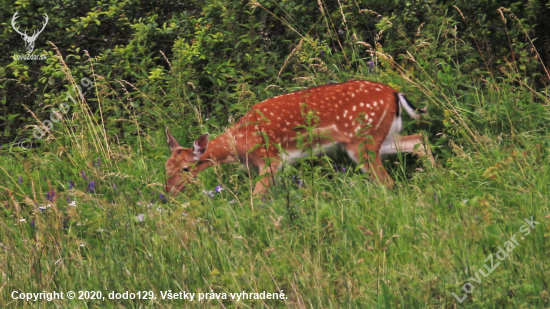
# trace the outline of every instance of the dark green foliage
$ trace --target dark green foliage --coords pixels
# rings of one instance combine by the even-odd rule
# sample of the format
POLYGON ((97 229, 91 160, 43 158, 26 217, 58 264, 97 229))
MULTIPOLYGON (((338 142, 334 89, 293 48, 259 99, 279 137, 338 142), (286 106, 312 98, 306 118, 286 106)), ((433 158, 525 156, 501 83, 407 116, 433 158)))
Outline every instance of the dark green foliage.
MULTIPOLYGON (((110 120, 135 118, 141 129, 126 121, 108 121, 105 125, 111 135, 117 133, 121 141, 132 144, 139 130, 146 132, 169 124, 169 119, 159 122, 158 107, 173 119, 190 121, 194 127, 210 117, 210 125, 227 126, 227 119, 218 115, 239 116, 252 104, 297 86, 310 86, 316 83, 308 77, 314 72, 316 81, 345 80, 346 74, 364 74, 372 71, 367 64, 371 59, 379 66, 379 55, 372 52, 381 46, 385 55, 389 55, 416 77, 421 70, 438 79, 438 83, 460 97, 471 89, 465 86, 474 78, 482 89, 486 87, 485 79, 515 79, 536 89, 548 83, 548 77, 529 42, 530 37, 547 67, 550 51, 547 32, 549 8, 536 1, 519 2, 509 1, 377 1, 343 2, 340 7, 337 1, 322 2, 322 14, 318 3, 285 2, 257 5, 236 1, 127 1, 109 3, 68 1, 53 3, 38 1, 9 2, 2 6, 0 13, 5 29, 0 38, 3 42, 0 52, 0 94, 3 111, 0 116, 1 143, 6 144, 31 134, 30 130, 20 131, 24 126, 37 124, 28 110, 33 111, 39 119, 48 118, 49 106, 58 104, 70 86, 50 41, 57 47, 77 81, 84 77, 92 77, 92 64, 99 97, 103 97, 103 116, 110 120), (11 27, 11 17, 17 9, 20 16, 18 23, 30 32, 40 26, 42 14, 49 13, 50 20, 45 30, 38 38, 34 54, 48 54, 48 61, 13 61, 13 54, 24 53, 23 41, 11 27), (187 100, 196 110, 184 109, 180 103, 187 100), (365 42, 374 48, 368 53, 358 41, 365 42), (126 109, 119 105, 121 99, 131 106, 126 109), (84 50, 93 58, 90 64, 84 50)), ((87 100, 92 113, 99 111, 99 102, 92 96, 87 100)), ((406 86, 405 91, 417 94, 406 86)))

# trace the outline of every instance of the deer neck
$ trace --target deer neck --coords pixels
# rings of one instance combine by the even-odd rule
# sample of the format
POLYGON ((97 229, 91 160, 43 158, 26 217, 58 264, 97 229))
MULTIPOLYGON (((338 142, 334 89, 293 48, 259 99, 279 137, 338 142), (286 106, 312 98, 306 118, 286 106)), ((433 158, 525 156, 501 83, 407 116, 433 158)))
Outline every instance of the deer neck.
POLYGON ((199 161, 197 164, 197 173, 207 168, 217 164, 233 163, 238 161, 235 149, 235 140, 232 136, 231 132, 226 132, 210 141, 207 149, 205 153, 201 156, 199 161))

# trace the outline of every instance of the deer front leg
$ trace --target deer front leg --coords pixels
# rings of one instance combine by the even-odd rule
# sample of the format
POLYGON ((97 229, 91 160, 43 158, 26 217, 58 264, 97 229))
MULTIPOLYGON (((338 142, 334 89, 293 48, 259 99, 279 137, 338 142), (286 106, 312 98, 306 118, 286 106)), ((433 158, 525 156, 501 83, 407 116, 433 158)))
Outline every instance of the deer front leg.
POLYGON ((280 167, 280 162, 271 162, 271 164, 266 167, 266 165, 262 164, 258 166, 260 175, 266 175, 261 180, 256 183, 253 193, 255 195, 265 194, 273 181, 274 181, 274 175, 280 167))

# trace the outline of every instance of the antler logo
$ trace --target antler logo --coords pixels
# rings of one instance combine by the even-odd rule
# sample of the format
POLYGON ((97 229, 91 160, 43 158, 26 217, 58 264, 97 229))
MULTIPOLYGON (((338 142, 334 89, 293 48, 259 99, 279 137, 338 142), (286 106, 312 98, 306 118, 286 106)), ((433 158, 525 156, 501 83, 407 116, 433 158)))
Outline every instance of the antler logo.
POLYGON ((33 52, 35 41, 40 33, 43 31, 47 24, 49 19, 46 13, 45 16, 45 21, 41 30, 37 32, 37 30, 34 31, 32 36, 28 36, 26 33, 27 30, 23 33, 19 31, 19 27, 16 28, 15 24, 15 20, 20 16, 17 16, 18 12, 17 10, 16 12, 13 16, 12 21, 12 26, 16 32, 20 34, 25 42, 25 47, 29 55, 33 52))

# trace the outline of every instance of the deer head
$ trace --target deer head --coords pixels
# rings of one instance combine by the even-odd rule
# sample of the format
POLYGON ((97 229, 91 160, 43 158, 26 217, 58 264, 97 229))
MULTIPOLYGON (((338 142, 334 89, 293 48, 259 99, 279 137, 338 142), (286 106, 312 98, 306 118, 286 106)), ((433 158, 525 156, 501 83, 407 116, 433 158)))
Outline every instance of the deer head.
POLYGON ((193 144, 193 148, 184 148, 180 146, 176 140, 170 133, 168 128, 166 128, 167 141, 171 151, 171 155, 166 164, 165 167, 168 179, 167 178, 165 189, 167 193, 171 193, 174 197, 185 188, 186 184, 190 182, 192 178, 194 178, 198 172, 196 165, 199 161, 201 156, 206 152, 209 142, 209 133, 206 133, 200 136, 193 144))
POLYGON ((39 31, 35 30, 32 36, 28 36, 26 33, 27 30, 23 33, 19 31, 19 27, 16 28, 15 24, 15 20, 20 16, 17 16, 18 12, 17 10, 16 12, 13 16, 12 21, 12 26, 15 31, 20 34, 25 42, 25 47, 29 55, 33 52, 35 41, 40 33, 42 32, 47 24, 49 19, 46 13, 45 16, 45 21, 41 30, 39 31))

